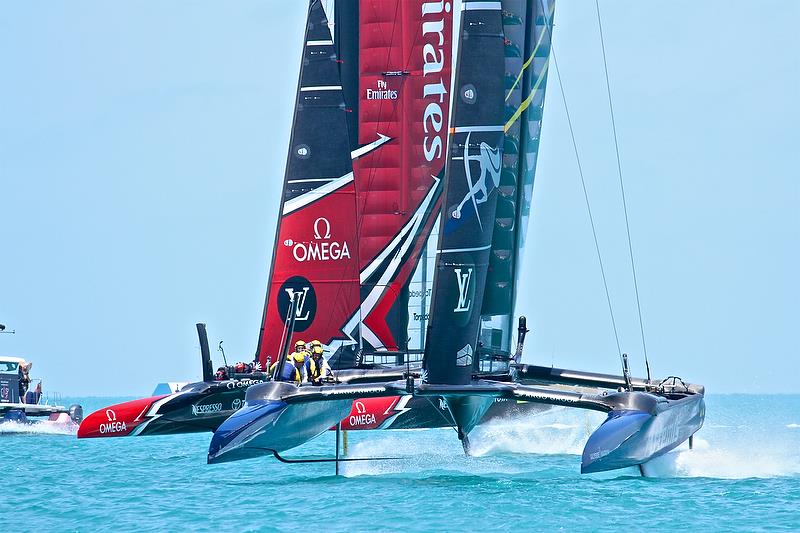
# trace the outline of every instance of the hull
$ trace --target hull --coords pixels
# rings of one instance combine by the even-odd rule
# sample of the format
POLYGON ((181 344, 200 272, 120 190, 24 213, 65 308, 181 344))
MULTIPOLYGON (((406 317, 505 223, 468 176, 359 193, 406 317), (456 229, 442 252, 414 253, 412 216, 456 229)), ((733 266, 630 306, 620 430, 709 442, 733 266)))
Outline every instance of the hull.
POLYGON ((215 431, 210 444, 207 459, 209 464, 247 459, 284 451, 300 445, 325 432, 343 418, 352 408, 353 398, 337 398, 324 401, 312 401, 296 403, 287 403, 282 398, 301 389, 293 384, 281 382, 271 382, 251 388, 247 395, 244 407, 235 413, 215 431))
POLYGON ((581 473, 589 473, 605 471, 639 465, 666 453, 675 448, 701 428, 704 419, 705 407, 703 394, 693 395, 674 400, 659 398, 643 393, 635 393, 642 395, 637 398, 653 405, 631 406, 640 408, 615 409, 609 412, 607 419, 590 437, 585 446, 582 457, 581 473))
POLYGON ((78 431, 78 438, 94 438, 176 434, 213 431, 227 418, 243 405, 245 392, 250 385, 262 382, 258 380, 227 380, 218 382, 203 382, 193 384, 174 394, 149 397, 116 404, 92 413, 83 420, 78 431))
MULTIPOLYGON (((378 398, 359 399, 354 401, 351 411, 341 422, 341 429, 351 431, 357 430, 408 429, 416 429, 450 427, 452 422, 447 405, 439 398, 427 398, 419 396, 403 395, 378 398)), ((481 423, 530 415, 546 411, 551 406, 503 398, 497 398, 489 408, 481 423)))
MULTIPOLYGON (((109 406, 92 413, 85 418, 78 429, 78 438, 100 438, 134 436, 162 435, 217 431, 222 423, 244 405, 246 392, 251 385, 262 382, 257 380, 229 381, 191 384, 177 393, 143 398, 109 406)), ((448 427, 452 424, 446 406, 437 398, 412 397, 408 394, 384 397, 357 399, 341 418, 342 429, 350 431, 394 429, 415 429, 448 427)), ((550 407, 539 404, 498 398, 490 408, 483 421, 519 416, 540 412, 550 407)))
MULTIPOLYGON (((12 412, 8 411, 0 418, 0 435, 32 433, 72 434, 77 430, 78 425, 73 419, 68 411, 54 411, 49 414, 47 419, 40 419, 28 417, 24 410, 16 410, 12 412)), ((33 416, 42 417, 43 413, 37 413, 33 416)))

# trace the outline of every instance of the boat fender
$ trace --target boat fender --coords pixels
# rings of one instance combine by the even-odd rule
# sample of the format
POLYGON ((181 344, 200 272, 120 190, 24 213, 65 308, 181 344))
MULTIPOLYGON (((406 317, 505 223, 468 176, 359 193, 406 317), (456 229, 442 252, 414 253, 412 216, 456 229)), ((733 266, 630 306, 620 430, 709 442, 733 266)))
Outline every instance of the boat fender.
POLYGON ((77 424, 80 424, 83 419, 83 410, 81 405, 77 404, 73 404, 68 408, 68 412, 71 420, 77 424))

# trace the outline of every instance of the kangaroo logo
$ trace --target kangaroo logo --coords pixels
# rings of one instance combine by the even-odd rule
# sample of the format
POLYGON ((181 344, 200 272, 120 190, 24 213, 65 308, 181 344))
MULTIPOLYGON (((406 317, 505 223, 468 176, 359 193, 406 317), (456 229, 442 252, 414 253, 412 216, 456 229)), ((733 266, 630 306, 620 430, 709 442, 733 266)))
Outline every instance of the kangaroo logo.
POLYGON ((471 302, 468 298, 471 276, 473 269, 469 267, 465 273, 463 273, 461 268, 454 268, 454 274, 456 275, 458 286, 458 301, 456 306, 453 311, 457 313, 469 311, 471 302))
POLYGON ((482 225, 478 211, 478 204, 485 203, 488 199, 487 177, 491 176, 492 182, 495 188, 500 184, 501 156, 499 147, 493 148, 483 141, 479 146, 479 153, 475 155, 469 153, 471 132, 467 134, 463 159, 468 190, 464 198, 452 213, 453 218, 460 219, 462 209, 468 200, 472 202, 479 226, 482 231, 482 225), (471 162, 479 162, 480 173, 477 181, 473 180, 471 162))
POLYGON ((280 288, 277 297, 278 311, 280 316, 284 323, 286 323, 289 308, 292 301, 296 301, 295 322, 295 332, 302 332, 310 327, 315 318, 317 307, 317 301, 314 288, 310 281, 301 276, 293 276, 285 281, 280 288))

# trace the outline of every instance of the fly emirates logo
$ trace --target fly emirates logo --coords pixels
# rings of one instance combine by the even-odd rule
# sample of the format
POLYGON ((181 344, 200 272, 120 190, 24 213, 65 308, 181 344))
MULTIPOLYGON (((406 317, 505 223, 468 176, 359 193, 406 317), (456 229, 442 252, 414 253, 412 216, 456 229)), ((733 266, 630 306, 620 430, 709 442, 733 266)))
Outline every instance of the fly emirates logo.
POLYGON ((291 239, 284 240, 284 245, 291 248, 292 254, 295 260, 299 262, 320 261, 334 261, 347 259, 351 258, 349 247, 346 241, 337 241, 331 238, 331 224, 327 218, 321 217, 315 220, 313 227, 313 232, 314 240, 307 242, 298 242, 291 239))
POLYGON ((442 157, 447 129, 445 125, 446 118, 442 107, 446 100, 448 92, 449 74, 443 77, 442 73, 447 65, 446 61, 448 56, 445 52, 445 21, 450 18, 451 5, 449 1, 441 0, 436 2, 426 2, 422 4, 422 31, 424 42, 422 50, 424 64, 423 69, 424 82, 423 93, 423 99, 427 104, 424 111, 423 120, 423 128, 425 135, 423 145, 425 159, 429 162, 442 157))

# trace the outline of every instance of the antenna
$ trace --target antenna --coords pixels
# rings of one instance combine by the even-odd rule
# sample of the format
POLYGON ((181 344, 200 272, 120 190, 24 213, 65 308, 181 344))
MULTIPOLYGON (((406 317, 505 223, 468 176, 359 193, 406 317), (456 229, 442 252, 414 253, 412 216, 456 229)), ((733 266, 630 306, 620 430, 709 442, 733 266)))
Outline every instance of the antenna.
POLYGON ((227 362, 223 346, 223 341, 220 341, 218 345, 218 352, 219 350, 222 354, 224 364, 227 368, 227 362))

